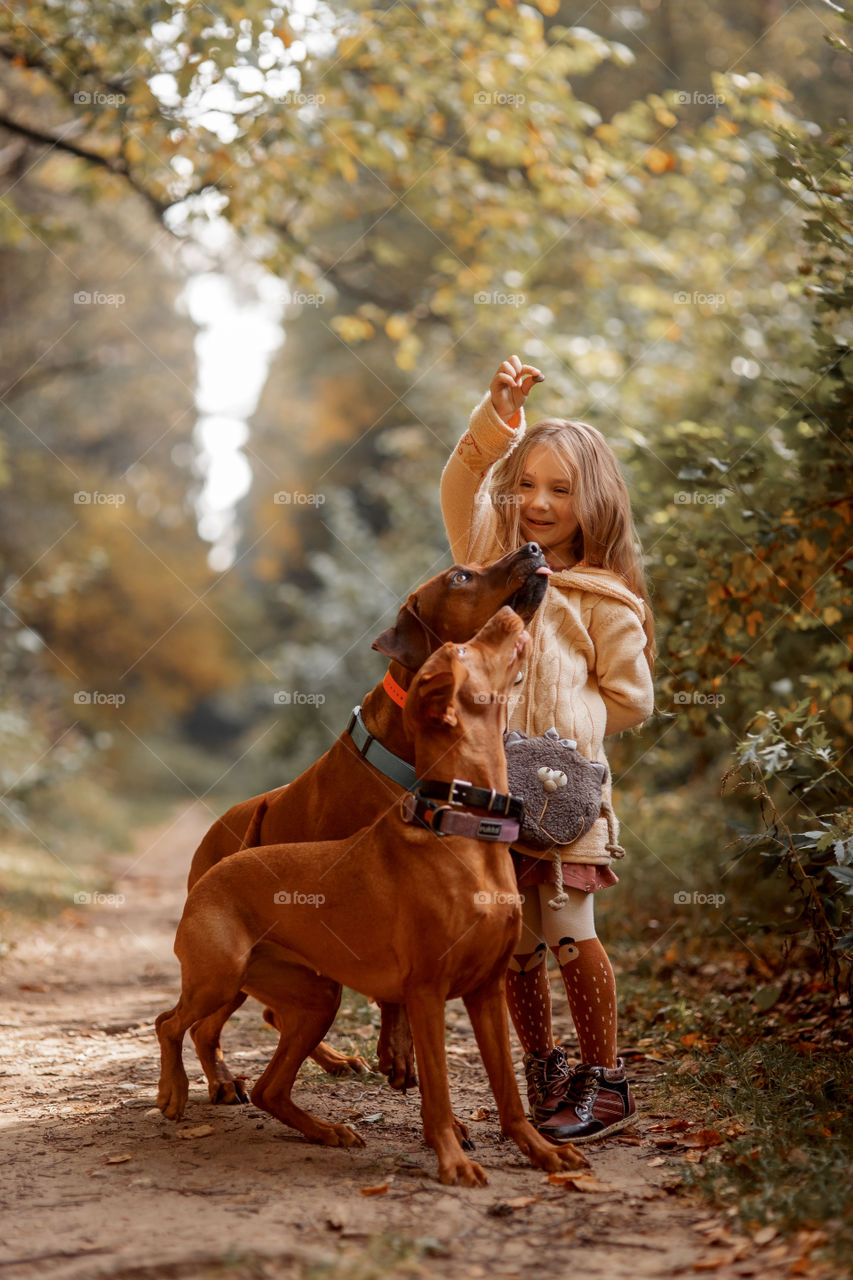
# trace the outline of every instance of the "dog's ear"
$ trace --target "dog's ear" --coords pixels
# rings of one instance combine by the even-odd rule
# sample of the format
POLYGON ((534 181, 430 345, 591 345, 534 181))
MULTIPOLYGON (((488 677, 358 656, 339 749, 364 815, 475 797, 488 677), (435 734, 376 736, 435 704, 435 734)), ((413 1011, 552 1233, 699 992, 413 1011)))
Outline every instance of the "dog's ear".
POLYGON ((399 663, 411 671, 418 671, 432 651, 429 634, 426 627, 417 615, 416 608, 417 597, 413 593, 400 609, 394 626, 388 629, 374 640, 372 648, 399 663))
POLYGON ((443 725, 454 728, 458 723, 456 704, 458 689, 467 675, 467 670, 451 652, 440 651, 430 659, 429 668, 419 674, 408 694, 404 711, 404 721, 408 732, 412 733, 417 721, 426 721, 436 727, 443 725))

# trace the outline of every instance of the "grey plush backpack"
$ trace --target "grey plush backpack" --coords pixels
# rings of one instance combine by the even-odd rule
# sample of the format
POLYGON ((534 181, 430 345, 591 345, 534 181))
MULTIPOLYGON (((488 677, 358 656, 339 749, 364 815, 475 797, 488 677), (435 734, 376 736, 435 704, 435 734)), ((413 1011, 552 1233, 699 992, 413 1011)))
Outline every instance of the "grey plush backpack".
POLYGON ((605 849, 612 858, 622 858, 626 853, 618 842, 615 816, 610 802, 602 790, 610 772, 605 764, 588 760, 578 752, 576 741, 560 738, 557 729, 553 727, 542 736, 532 737, 515 730, 503 734, 508 771, 509 791, 524 800, 525 814, 520 833, 521 841, 531 847, 551 852, 557 892, 548 905, 557 911, 569 900, 563 885, 561 850, 570 845, 586 832, 600 816, 606 818, 608 834, 605 849))
POLYGON ((554 727, 541 736, 531 737, 517 730, 504 735, 510 792, 523 798, 526 811, 519 836, 524 843, 542 850, 568 846, 586 832, 601 815, 603 799, 602 789, 608 773, 607 765, 588 760, 580 754, 575 741, 561 738, 554 727))

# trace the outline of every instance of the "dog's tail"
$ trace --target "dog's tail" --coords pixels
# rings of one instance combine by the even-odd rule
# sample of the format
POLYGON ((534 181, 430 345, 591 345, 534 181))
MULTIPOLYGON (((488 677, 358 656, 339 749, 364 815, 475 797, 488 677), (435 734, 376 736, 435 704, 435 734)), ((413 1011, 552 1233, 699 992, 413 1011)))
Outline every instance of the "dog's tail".
POLYGON ((268 803, 265 795, 260 800, 253 814, 239 849, 253 848, 262 845, 261 832, 264 817, 267 811, 268 803))

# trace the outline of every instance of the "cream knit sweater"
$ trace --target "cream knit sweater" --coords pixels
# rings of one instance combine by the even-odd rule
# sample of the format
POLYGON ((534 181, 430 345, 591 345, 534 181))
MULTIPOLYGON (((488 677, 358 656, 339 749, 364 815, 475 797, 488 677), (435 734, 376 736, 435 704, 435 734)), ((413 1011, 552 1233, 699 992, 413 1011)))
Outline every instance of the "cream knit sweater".
MULTIPOLYGON (((576 740, 581 753, 590 759, 605 761, 603 737, 642 723, 653 712, 653 686, 645 655, 644 602, 632 593, 620 576, 602 568, 579 566, 551 574, 545 598, 528 627, 531 639, 526 665, 509 708, 508 727, 538 736, 554 725, 562 736, 576 740)), ((468 428, 444 469, 441 482, 442 512, 455 561, 489 563, 507 551, 497 542, 497 517, 487 492, 491 466, 514 449, 526 429, 522 412, 518 428, 512 428, 497 414, 488 393, 472 414, 468 428)), ((602 818, 582 837, 562 853, 562 862, 608 865, 606 821, 602 818)), ((548 859, 551 855, 530 849, 530 853, 548 859)))

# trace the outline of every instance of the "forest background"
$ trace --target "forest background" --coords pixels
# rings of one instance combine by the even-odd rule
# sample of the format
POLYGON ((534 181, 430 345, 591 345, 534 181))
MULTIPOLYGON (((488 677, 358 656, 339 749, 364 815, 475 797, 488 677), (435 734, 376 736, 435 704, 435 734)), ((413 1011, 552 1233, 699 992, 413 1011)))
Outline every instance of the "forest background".
MULTIPOLYGON (((610 746, 627 855, 604 926, 647 992, 690 973, 718 988, 724 973, 750 1014, 786 1018, 803 1041, 804 995, 844 1002, 850 973, 853 836, 849 759, 853 726, 851 488, 853 385, 850 13, 838 4, 645 0, 632 4, 437 0, 341 4, 82 2, 7 4, 0 11, 0 347, 2 351, 0 721, 3 935, 106 887, 105 861, 139 824, 193 797, 211 811, 293 777, 330 745, 384 664, 369 647, 412 587, 450 562, 437 497, 441 467, 499 361, 513 350, 545 371, 531 414, 584 417, 606 432, 629 483, 655 607, 659 648, 656 717, 610 746)), ((702 1012, 682 1031, 702 1043, 702 1012)))

